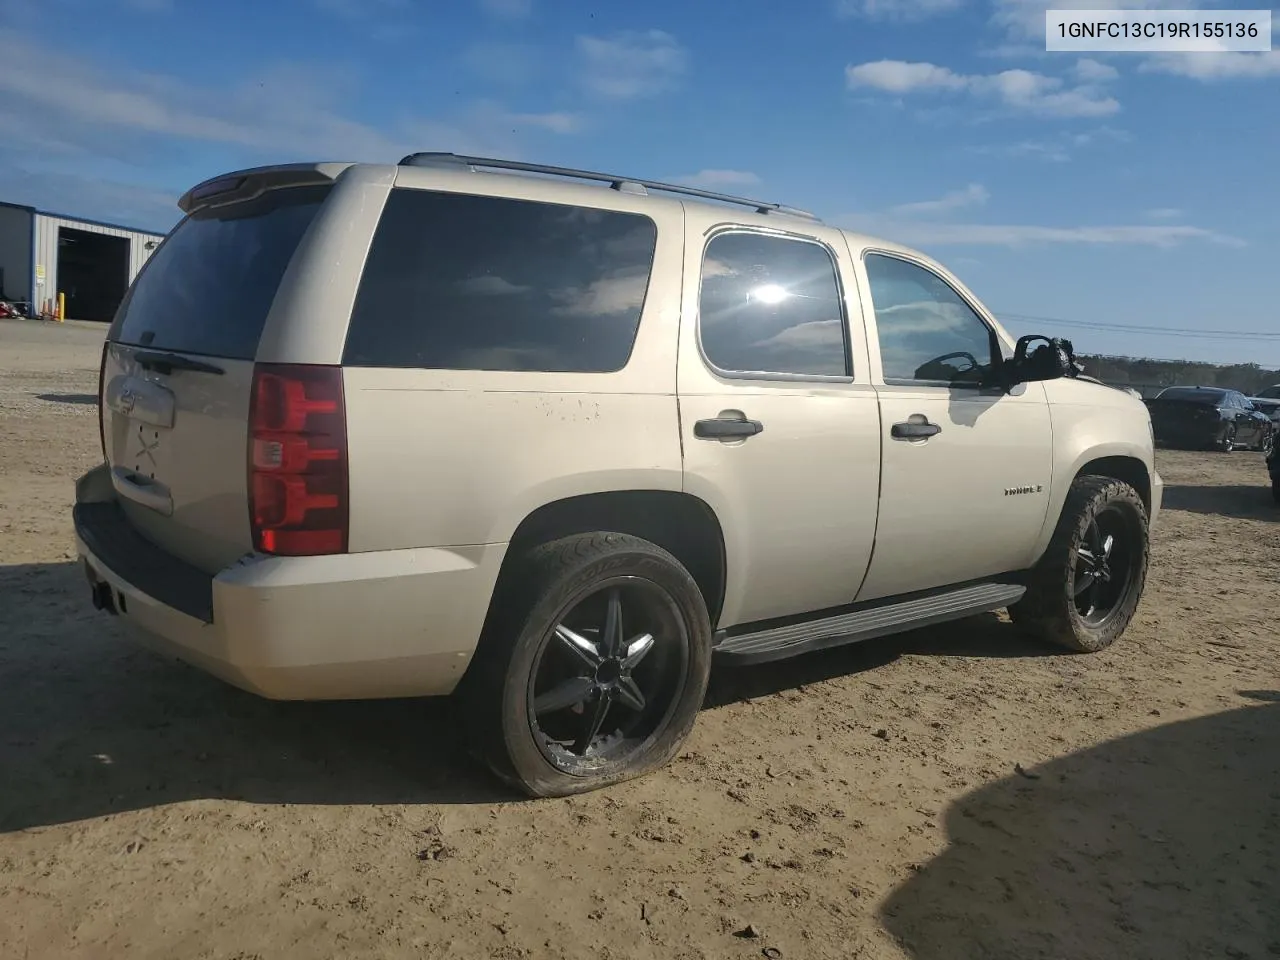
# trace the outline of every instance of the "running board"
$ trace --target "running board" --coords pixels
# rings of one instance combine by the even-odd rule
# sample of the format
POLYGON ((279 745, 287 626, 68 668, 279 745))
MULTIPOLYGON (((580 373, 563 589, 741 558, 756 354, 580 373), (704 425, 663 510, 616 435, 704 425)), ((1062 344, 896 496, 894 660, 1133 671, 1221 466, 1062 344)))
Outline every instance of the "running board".
POLYGON ((736 665, 745 665, 773 661, 824 648, 858 642, 1003 608, 1019 600, 1025 592, 1025 586, 1005 583, 980 583, 923 597, 893 602, 820 619, 772 627, 726 638, 713 648, 716 659, 736 665))

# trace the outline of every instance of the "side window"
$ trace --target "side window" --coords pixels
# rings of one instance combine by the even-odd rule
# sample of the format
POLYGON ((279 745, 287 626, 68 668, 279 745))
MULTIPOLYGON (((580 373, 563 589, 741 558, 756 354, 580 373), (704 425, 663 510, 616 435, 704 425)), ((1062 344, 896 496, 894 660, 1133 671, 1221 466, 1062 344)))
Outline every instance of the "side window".
POLYGON ((864 258, 874 307, 884 380, 889 381, 926 381, 948 383, 976 383, 985 377, 993 364, 992 331, 951 286, 931 271, 908 261, 885 255, 869 254, 864 258))
POLYGON ((748 232, 731 232, 714 237, 704 250, 699 309, 699 331, 703 352, 712 365, 726 372, 788 374, 814 376, 846 376, 850 374, 842 302, 834 261, 826 249, 817 243, 748 232))
POLYGON ((557 204, 399 188, 392 191, 372 243, 351 318, 343 362, 355 366, 559 372, 614 372, 625 366, 633 348, 652 267, 657 230, 651 218, 635 214, 557 204))

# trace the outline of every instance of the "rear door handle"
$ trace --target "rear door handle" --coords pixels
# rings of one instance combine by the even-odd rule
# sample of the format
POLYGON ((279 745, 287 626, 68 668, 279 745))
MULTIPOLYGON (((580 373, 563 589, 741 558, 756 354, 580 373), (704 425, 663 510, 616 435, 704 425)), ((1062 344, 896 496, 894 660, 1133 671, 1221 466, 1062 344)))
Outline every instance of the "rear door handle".
POLYGON ((907 440, 929 438, 941 432, 941 426, 927 421, 924 417, 919 420, 911 420, 893 424, 891 428, 891 436, 895 439, 907 440))
POLYGON ((763 424, 758 421, 743 418, 720 417, 700 420, 694 423, 694 436, 700 439, 715 440, 728 440, 743 439, 760 434, 763 430, 763 424))

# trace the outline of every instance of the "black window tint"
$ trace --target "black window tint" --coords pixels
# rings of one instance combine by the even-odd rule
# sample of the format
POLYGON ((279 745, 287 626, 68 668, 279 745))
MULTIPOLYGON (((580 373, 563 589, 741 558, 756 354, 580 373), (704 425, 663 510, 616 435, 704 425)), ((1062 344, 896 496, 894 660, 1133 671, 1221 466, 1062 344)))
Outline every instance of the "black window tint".
POLYGON ((849 374, 840 294, 834 262, 826 249, 815 243, 751 233, 726 233, 712 239, 704 253, 700 300, 700 338, 706 358, 722 371, 780 373, 816 376, 844 376, 849 374))
POLYGON ((331 188, 327 186, 275 189, 253 200, 198 212, 182 221, 150 259, 121 304, 108 336, 115 341, 159 349, 239 359, 253 359, 279 283, 303 236, 331 188))
POLYGON ((886 381, 937 381, 951 383, 978 382, 989 372, 993 361, 991 330, 954 289, 934 273, 916 264, 893 257, 872 254, 865 258, 876 319, 883 374, 886 381))
POLYGON ((648 285, 656 241, 656 226, 650 218, 635 214, 520 200, 403 189, 393 190, 373 240, 352 317, 343 362, 354 365, 448 369, 570 372, 612 372, 625 366, 633 346, 648 285))

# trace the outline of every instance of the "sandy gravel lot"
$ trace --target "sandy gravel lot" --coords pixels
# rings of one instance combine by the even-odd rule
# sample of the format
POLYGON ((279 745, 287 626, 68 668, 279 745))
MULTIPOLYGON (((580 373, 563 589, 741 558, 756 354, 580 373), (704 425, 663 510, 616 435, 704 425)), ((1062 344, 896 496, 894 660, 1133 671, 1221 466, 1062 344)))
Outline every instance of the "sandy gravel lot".
POLYGON ((0 322, 0 958, 545 958, 1068 958, 1266 958, 1280 955, 1280 634, 1275 625, 1280 533, 1259 454, 1162 453, 1159 464, 1169 486, 1147 594, 1134 627, 1115 648, 1094 657, 1063 655, 1023 643, 995 615, 759 669, 720 674, 688 748, 670 768, 639 782, 571 801, 519 802, 454 754, 448 703, 273 704, 131 646, 114 620, 93 611, 71 551, 72 480, 99 457, 93 394, 102 328, 0 322))

